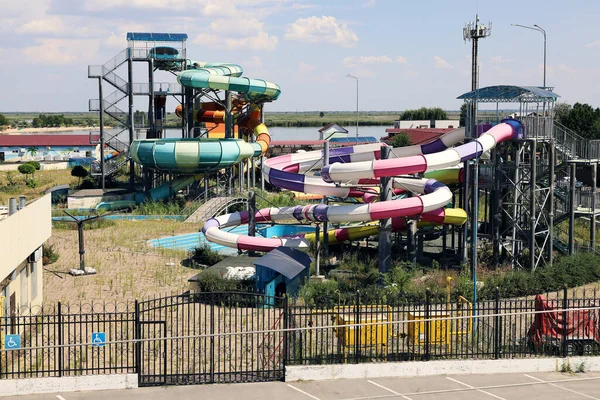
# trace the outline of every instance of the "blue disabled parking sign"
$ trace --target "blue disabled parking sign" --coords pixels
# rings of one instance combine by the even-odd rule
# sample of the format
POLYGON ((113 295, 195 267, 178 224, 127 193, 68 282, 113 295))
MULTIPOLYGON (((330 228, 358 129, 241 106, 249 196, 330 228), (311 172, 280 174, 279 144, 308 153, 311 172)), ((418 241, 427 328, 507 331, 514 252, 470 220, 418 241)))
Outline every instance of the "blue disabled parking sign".
POLYGON ((16 350, 21 348, 21 340, 20 335, 16 334, 12 334, 10 335, 6 335, 4 339, 5 339, 5 349, 8 350, 16 350))
POLYGON ((93 332, 91 338, 92 346, 97 347, 104 347, 106 343, 106 333, 104 332, 93 332))

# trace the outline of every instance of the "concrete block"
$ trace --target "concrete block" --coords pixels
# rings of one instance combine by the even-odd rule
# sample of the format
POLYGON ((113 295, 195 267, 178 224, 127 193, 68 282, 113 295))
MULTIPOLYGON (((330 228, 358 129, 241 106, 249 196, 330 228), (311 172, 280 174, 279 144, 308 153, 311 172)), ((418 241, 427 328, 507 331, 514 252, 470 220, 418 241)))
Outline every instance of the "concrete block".
POLYGON ((35 378, 8 380, 0 380, 0 397, 23 395, 49 393, 61 393, 79 391, 89 391, 108 390, 127 389, 138 388, 138 383, 137 374, 116 374, 114 375, 94 375, 84 376, 35 378))

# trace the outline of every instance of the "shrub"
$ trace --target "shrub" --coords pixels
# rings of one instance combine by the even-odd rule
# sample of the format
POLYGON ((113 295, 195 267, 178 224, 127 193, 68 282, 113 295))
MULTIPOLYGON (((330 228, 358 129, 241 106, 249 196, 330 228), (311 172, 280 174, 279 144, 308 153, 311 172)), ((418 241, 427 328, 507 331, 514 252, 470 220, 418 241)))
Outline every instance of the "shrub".
POLYGON ((37 161, 28 161, 27 164, 30 164, 34 166, 35 170, 40 170, 41 168, 41 164, 37 161))
POLYGON ((205 244, 201 247, 195 248, 192 252, 191 258, 196 262, 203 265, 207 266, 211 266, 223 260, 225 256, 212 249, 209 245, 205 244))
POLYGON ((32 178, 26 180, 26 186, 33 189, 37 187, 38 185, 38 181, 32 178))
POLYGON ((89 174, 88 170, 82 166, 80 165, 76 165, 71 171, 71 176, 79 178, 78 184, 80 184, 82 178, 86 178, 89 174))
POLYGON ((34 174, 36 169, 35 168, 32 164, 28 163, 23 164, 19 165, 18 170, 20 173, 27 176, 32 175, 34 174))
POLYGON ((54 249, 53 245, 44 245, 42 250, 43 256, 43 265, 46 265, 51 264, 55 262, 59 259, 60 256, 58 252, 54 249))
POLYGON ((408 135, 404 132, 400 132, 393 137, 391 143, 394 148, 404 147, 412 145, 412 141, 409 135, 408 135))
POLYGON ((302 287, 299 292, 299 297, 304 300, 305 304, 321 308, 329 308, 338 304, 339 300, 338 282, 335 280, 327 280, 323 281, 310 281, 303 286, 302 287))
POLYGON ((216 272, 208 270, 199 274, 197 282, 199 292, 229 292, 233 291, 248 292, 254 291, 254 282, 251 280, 247 280, 225 279, 216 272))

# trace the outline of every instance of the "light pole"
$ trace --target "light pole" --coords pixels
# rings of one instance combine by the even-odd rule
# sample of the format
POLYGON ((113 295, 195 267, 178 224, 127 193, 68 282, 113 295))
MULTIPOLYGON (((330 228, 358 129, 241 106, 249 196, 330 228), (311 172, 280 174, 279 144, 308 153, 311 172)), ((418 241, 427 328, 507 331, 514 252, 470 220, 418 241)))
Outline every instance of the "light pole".
POLYGON ((358 137, 359 116, 359 82, 357 77, 347 73, 346 77, 355 79, 356 81, 356 137, 358 137))
POLYGON ((510 25, 528 29, 529 29, 541 32, 542 33, 544 38, 543 69, 543 84, 544 90, 546 87, 546 31, 538 25, 534 23, 533 27, 519 24, 512 24, 510 25))

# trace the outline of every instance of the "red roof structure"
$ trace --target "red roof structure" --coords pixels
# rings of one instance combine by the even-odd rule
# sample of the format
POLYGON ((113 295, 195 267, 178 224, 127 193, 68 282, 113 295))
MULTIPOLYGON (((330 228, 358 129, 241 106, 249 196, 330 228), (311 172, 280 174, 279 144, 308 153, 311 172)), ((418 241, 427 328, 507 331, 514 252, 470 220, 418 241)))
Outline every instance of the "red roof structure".
POLYGON ((383 141, 391 140, 396 134, 400 133, 404 133, 410 137, 412 145, 424 144, 432 141, 447 133, 456 129, 457 128, 402 128, 404 129, 396 128, 387 128, 386 132, 388 136, 380 139, 383 141))
MULTIPOLYGON (((43 134, 41 135, 4 135, 0 136, 0 147, 13 147, 44 146, 69 146, 73 147, 78 146, 93 146, 90 141, 90 135, 65 135, 43 134)), ((97 134, 92 134, 91 139, 93 141, 99 141, 101 135, 97 134)))

